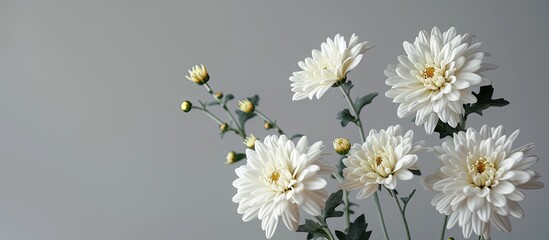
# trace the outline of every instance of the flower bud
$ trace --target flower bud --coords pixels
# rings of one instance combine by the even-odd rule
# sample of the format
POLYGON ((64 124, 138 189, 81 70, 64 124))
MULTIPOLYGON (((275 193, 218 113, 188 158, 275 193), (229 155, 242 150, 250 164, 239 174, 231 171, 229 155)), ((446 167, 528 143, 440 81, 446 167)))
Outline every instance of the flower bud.
POLYGON ((183 102, 182 102, 181 106, 181 110, 185 112, 189 112, 192 108, 192 103, 189 101, 185 101, 183 102))
POLYGON ((224 96, 222 92, 216 92, 214 95, 216 99, 220 99, 219 100, 223 98, 223 96, 224 96))
POLYGON ((264 123, 264 127, 267 131, 268 130, 272 128, 273 128, 273 124, 271 122, 267 121, 266 121, 264 123))
POLYGON ((351 145, 348 139, 344 138, 336 138, 335 140, 334 138, 333 145, 334 149, 338 154, 342 155, 346 155, 349 151, 351 147, 351 145))
POLYGON ((203 85, 204 83, 208 82, 209 78, 209 75, 204 65, 195 65, 194 67, 189 70, 188 69, 189 75, 184 76, 191 81, 199 85, 203 85))
POLYGON ((236 158, 237 160, 236 152, 232 151, 230 151, 227 155, 226 160, 226 164, 232 164, 236 162, 237 161, 236 158))
POLYGON ((255 106, 254 105, 249 99, 247 99, 239 101, 238 105, 240 110, 241 111, 245 113, 251 113, 255 110, 255 106))
POLYGON ((229 128, 227 123, 221 123, 223 124, 219 125, 219 127, 222 133, 226 132, 226 130, 227 132, 229 128))
POLYGON ((253 134, 250 134, 250 136, 246 137, 243 143, 249 148, 252 149, 254 149, 255 145, 255 143, 257 139, 253 134))

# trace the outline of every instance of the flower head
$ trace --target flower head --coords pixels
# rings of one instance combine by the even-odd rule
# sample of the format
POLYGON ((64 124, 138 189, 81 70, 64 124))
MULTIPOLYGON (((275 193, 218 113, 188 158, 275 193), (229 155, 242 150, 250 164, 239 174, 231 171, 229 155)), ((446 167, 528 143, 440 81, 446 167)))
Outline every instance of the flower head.
POLYGON ((462 227, 464 237, 469 238, 473 232, 477 235, 483 235, 485 239, 490 239, 491 225, 502 231, 509 232, 511 228, 509 215, 518 218, 523 218, 523 211, 518 202, 523 200, 525 196, 520 189, 531 189, 542 188, 543 184, 536 180, 541 176, 536 172, 529 169, 539 159, 534 155, 526 155, 535 145, 529 144, 513 150, 511 145, 518 135, 518 130, 507 136, 502 126, 495 128, 488 128, 485 124, 478 133, 470 127, 467 131, 454 134, 454 139, 449 139, 440 146, 435 147, 434 151, 443 166, 433 174, 424 178, 423 183, 426 189, 437 192, 431 203, 441 214, 449 215, 448 229, 457 224, 462 227))
POLYGON ((188 69, 189 75, 184 76, 191 81, 199 85, 201 85, 209 81, 209 75, 204 65, 195 65, 194 67, 189 70, 188 69))
POLYGON ((246 222, 256 218, 262 221, 262 228, 265 232, 267 238, 271 238, 279 222, 279 216, 289 230, 296 231, 300 217, 300 206, 308 213, 314 216, 320 215, 328 195, 324 188, 327 183, 319 174, 326 173, 331 173, 332 169, 324 165, 320 160, 325 147, 322 142, 317 142, 308 147, 307 137, 302 137, 296 145, 284 135, 278 136, 272 135, 266 137, 263 142, 256 141, 255 150, 246 149, 247 164, 241 166, 235 170, 238 177, 232 184, 237 188, 237 192, 233 199, 234 203, 239 203, 238 213, 243 215, 242 219, 246 222))
POLYGON ((255 106, 254 106, 253 102, 248 99, 244 99, 244 100, 239 101, 238 106, 240 111, 244 112, 245 113, 250 113, 254 111, 255 110, 255 106))
POLYGON ((342 155, 346 155, 349 151, 351 147, 351 145, 349 139, 343 138, 336 138, 335 140, 334 138, 333 145, 334 149, 338 154, 342 155))
POLYGON ((252 134, 249 135, 251 136, 246 137, 243 143, 248 147, 246 148, 253 149, 254 149, 255 145, 255 143, 257 140, 257 138, 252 134))
POLYGON ((413 43, 406 42, 402 43, 407 54, 398 57, 399 63, 395 65, 389 65, 384 74, 389 78, 384 82, 392 88, 385 93, 388 98, 393 98, 393 102, 400 104, 397 113, 399 117, 403 118, 415 113, 415 122, 417 126, 424 125, 426 132, 432 134, 437 124, 439 119, 453 127, 457 126, 464 111, 463 104, 476 103, 477 99, 472 93, 471 87, 489 85, 490 81, 484 77, 483 72, 497 68, 492 64, 485 63, 483 58, 489 54, 479 51, 481 42, 473 43, 473 35, 469 34, 458 35, 454 27, 443 33, 435 26, 430 35, 425 31, 421 31, 413 43))
POLYGON ((189 101, 186 101, 182 102, 181 106, 181 110, 185 112, 187 112, 191 111, 192 107, 192 103, 189 101))
POLYGON ((302 70, 294 73, 289 79, 293 82, 291 86, 294 93, 293 100, 301 100, 306 98, 313 99, 314 95, 318 99, 331 87, 335 84, 346 80, 346 74, 358 65, 362 58, 364 52, 373 46, 366 41, 359 43, 355 34, 352 35, 348 44, 340 34, 337 34, 334 39, 327 38, 327 41, 321 44, 321 51, 314 49, 312 52, 312 58, 308 57, 303 61, 297 63, 302 70))
POLYGON ((389 189, 395 189, 397 184, 397 180, 409 180, 413 177, 413 173, 409 170, 417 170, 416 163, 418 159, 416 154, 426 149, 422 147, 423 141, 412 143, 413 137, 413 133, 410 129, 403 137, 400 125, 387 127, 388 129, 379 131, 371 130, 366 140, 363 144, 355 144, 351 149, 347 158, 343 159, 344 166, 343 173, 345 180, 340 187, 345 190, 351 190, 360 189, 357 195, 358 200, 368 197, 377 191, 379 185, 383 185, 389 189))

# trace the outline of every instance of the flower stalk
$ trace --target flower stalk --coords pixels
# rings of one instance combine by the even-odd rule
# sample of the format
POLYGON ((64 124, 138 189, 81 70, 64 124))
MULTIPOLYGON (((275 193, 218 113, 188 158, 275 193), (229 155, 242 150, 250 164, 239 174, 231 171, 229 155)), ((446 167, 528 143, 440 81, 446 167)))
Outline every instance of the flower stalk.
POLYGON ((398 208, 400 212, 402 220, 404 224, 408 240, 411 240, 411 237, 409 228, 405 214, 405 213, 402 208, 398 198, 397 195, 396 191, 394 189, 392 190, 391 190, 393 197, 398 208))
POLYGON ((246 138, 246 134, 242 126, 240 126, 240 125, 231 112, 230 112, 225 103, 223 103, 221 99, 217 97, 216 93, 215 93, 209 85, 208 83, 204 83, 203 85, 211 96, 217 101, 226 113, 229 118, 233 121, 237 128, 235 132, 239 135, 244 139, 246 138))
POLYGON ((271 128, 276 128, 279 135, 280 133, 280 135, 284 134, 284 132, 275 121, 274 121, 269 118, 264 114, 256 109, 255 108, 255 113, 261 117, 264 120, 271 125, 271 128))
MULTIPOLYGON (((353 115, 355 116, 355 122, 359 130, 360 136, 363 144, 366 140, 362 123, 360 117, 357 113, 357 111, 353 102, 348 92, 344 89, 342 85, 337 86, 341 91, 348 103, 353 115)), ((373 195, 376 206, 377 211, 379 220, 383 231, 385 240, 389 240, 389 238, 387 228, 385 223, 383 214, 379 199, 378 193, 376 191, 373 195)))

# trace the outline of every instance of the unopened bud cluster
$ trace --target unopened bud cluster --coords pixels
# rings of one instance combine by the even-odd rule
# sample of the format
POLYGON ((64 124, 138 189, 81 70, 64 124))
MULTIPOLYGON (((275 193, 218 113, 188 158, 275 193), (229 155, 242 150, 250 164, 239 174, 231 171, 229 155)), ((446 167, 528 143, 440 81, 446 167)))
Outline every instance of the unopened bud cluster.
POLYGON ((203 85, 204 83, 208 82, 209 78, 209 75, 204 65, 195 65, 194 67, 189 70, 188 71, 189 75, 185 76, 186 78, 195 83, 199 85, 203 85))
POLYGON ((336 138, 335 140, 334 138, 333 145, 334 149, 338 154, 342 155, 346 155, 349 151, 351 147, 350 141, 348 139, 344 138, 336 138))

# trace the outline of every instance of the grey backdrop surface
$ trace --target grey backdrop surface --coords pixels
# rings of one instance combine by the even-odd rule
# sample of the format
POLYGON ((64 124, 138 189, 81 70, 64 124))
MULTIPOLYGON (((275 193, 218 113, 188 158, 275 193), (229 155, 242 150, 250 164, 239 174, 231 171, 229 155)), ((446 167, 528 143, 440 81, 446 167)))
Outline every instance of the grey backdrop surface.
MULTIPOLYGON (((395 104, 382 95, 387 89, 383 72, 388 63, 396 63, 398 54, 403 54, 402 41, 412 41, 420 30, 438 26, 444 30, 455 25, 460 33, 474 33, 483 44, 482 49, 493 54, 486 60, 500 67, 488 74, 496 89, 495 96, 507 98, 512 103, 503 109, 489 109, 483 118, 475 116, 468 123, 472 127, 505 125, 509 132, 522 129, 515 146, 535 142, 541 160, 535 167, 546 184, 549 173, 547 135, 549 82, 547 78, 549 3, 545 1, 361 1, 348 2, 310 1, 51 1, 1 0, 0 9, 0 240, 55 240, 236 239, 265 239, 258 220, 243 224, 231 199, 236 191, 230 184, 235 179, 234 166, 223 165, 226 152, 243 148, 237 136, 227 136, 225 141, 219 139, 217 126, 205 116, 196 112, 185 114, 178 109, 182 100, 209 99, 205 92, 185 79, 186 70, 195 64, 206 63, 212 77, 211 83, 215 90, 233 93, 241 98, 257 93, 261 95, 260 108, 278 121, 288 133, 306 133, 312 141, 322 140, 330 146, 332 138, 346 136, 356 142, 359 138, 356 129, 351 126, 343 129, 335 119, 335 113, 346 105, 338 91, 329 91, 321 100, 292 102, 288 78, 298 67, 296 63, 306 57, 327 38, 341 32, 347 39, 352 33, 377 45, 348 77, 355 82, 354 95, 377 91, 382 94, 362 114, 367 128, 382 128, 399 123, 415 131, 417 139, 426 139, 429 146, 441 144, 436 135, 429 136, 407 119, 397 119, 395 104)), ((522 203, 526 217, 522 220, 512 220, 513 232, 509 234, 495 232, 493 239, 542 239, 548 235, 547 224, 549 220, 548 193, 546 189, 530 191, 522 203)), ((413 236, 417 239, 434 239, 438 236, 442 218, 429 203, 434 194, 426 192, 416 179, 399 185, 399 189, 418 188, 417 193, 408 211, 413 236)), ((383 205, 393 239, 404 239, 402 225, 390 199, 383 193, 383 205)), ((372 201, 360 200, 360 211, 365 211, 375 240, 382 237, 372 201)), ((433 154, 420 155, 419 165, 424 173, 431 173, 437 166, 433 154)), ((280 225, 273 239, 305 239, 305 233, 293 234, 280 225)), ((261 130, 262 121, 254 121, 249 129, 261 138, 268 134, 261 130)), ((462 238, 459 228, 448 232, 458 239, 462 238)), ((335 164, 336 156, 325 159, 335 164)), ((333 180, 328 188, 336 189, 333 180)))

